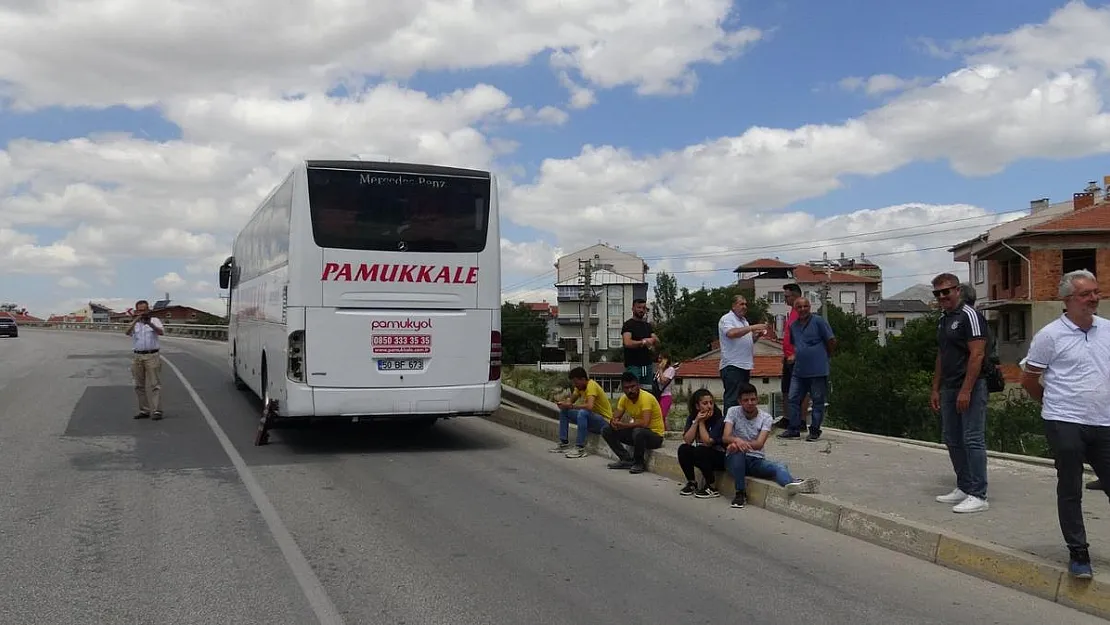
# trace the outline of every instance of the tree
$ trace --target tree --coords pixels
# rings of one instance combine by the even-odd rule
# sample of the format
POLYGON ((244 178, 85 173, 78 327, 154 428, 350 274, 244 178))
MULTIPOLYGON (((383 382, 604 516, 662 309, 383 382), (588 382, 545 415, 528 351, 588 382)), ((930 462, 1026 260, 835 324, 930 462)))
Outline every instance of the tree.
POLYGON ((837 338, 837 351, 856 352, 874 347, 877 343, 877 334, 870 329, 869 321, 866 317, 853 313, 849 313, 831 303, 827 303, 824 313, 837 338))
POLYGON ((665 272, 660 272, 656 278, 656 283, 654 288, 655 296, 655 307, 656 317, 661 325, 672 318, 675 313, 678 299, 678 289, 676 277, 665 272))
POLYGON ((730 310, 735 296, 742 293, 748 300, 747 320, 753 324, 767 321, 767 303, 764 299, 755 300, 753 290, 742 289, 735 285, 710 289, 703 288, 696 291, 683 288, 676 302, 673 315, 660 330, 661 349, 671 355, 673 359, 685 359, 710 350, 712 342, 718 339, 718 322, 722 315, 730 310))
POLYGON ((19 308, 17 304, 11 303, 0 303, 0 311, 5 312, 15 312, 19 308))
POLYGON ((547 323, 523 303, 504 303, 501 308, 502 342, 502 359, 505 364, 535 363, 540 360, 547 332, 547 323))

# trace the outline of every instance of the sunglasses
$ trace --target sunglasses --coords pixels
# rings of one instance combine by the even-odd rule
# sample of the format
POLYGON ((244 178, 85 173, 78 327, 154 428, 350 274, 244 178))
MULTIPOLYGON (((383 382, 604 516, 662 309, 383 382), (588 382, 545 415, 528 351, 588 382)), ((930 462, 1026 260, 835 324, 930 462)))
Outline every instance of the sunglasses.
POLYGON ((940 297, 945 296, 956 289, 956 287, 948 287, 948 288, 933 290, 932 293, 934 297, 940 297))

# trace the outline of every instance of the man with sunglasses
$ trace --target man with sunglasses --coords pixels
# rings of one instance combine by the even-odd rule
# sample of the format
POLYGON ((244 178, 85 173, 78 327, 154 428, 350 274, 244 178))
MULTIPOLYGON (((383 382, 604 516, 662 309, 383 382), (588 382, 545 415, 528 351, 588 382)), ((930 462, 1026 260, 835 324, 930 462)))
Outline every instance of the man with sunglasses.
POLYGON ((938 353, 934 373, 930 403, 933 411, 941 412, 943 437, 957 480, 957 487, 950 493, 936 497, 936 502, 954 504, 953 511, 961 514, 987 511, 987 458, 985 440, 986 413, 989 396, 983 368, 988 340, 988 330, 985 318, 962 297, 959 277, 944 272, 932 280, 933 292, 943 311, 937 326, 938 353))

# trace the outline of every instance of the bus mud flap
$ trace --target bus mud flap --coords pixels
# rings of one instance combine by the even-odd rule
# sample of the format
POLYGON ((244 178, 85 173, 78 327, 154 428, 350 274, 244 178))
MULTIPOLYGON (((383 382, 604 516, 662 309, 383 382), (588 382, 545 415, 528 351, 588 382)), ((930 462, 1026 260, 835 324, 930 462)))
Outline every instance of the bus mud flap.
POLYGON ((277 400, 271 399, 263 407, 261 418, 259 423, 254 442, 254 446, 260 446, 268 444, 269 440, 269 430, 273 427, 274 421, 278 406, 277 400))

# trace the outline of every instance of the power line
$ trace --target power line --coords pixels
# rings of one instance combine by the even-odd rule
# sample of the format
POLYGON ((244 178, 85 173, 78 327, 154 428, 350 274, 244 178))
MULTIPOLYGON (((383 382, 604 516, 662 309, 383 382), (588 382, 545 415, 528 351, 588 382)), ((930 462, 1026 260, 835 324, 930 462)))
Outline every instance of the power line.
MULTIPOLYGON (((966 230, 981 227, 969 224, 952 228, 943 228, 904 233, 906 229, 923 228, 925 226, 912 226, 908 228, 896 228, 823 239, 822 243, 805 247, 795 247, 800 244, 813 242, 811 239, 760 246, 736 248, 714 252, 679 254, 664 256, 641 257, 645 260, 664 260, 731 255, 764 251, 805 251, 826 248, 830 242, 880 242, 966 230), (864 238, 894 232, 904 232, 902 234, 878 240, 868 240, 864 238)), ((501 293, 510 292, 547 279, 556 273, 549 270, 543 273, 502 288, 501 293)), ((946 224, 979 220, 1017 213, 1023 213, 1023 210, 1006 211, 952 220, 946 224)), ((870 258, 947 248, 952 245, 938 246, 895 252, 868 254, 870 258)), ((710 273, 733 270, 726 268, 715 268, 704 270, 679 270, 665 272, 669 274, 710 273)), ((525 294, 539 291, 540 288, 528 290, 525 294)), ((657 275, 663 272, 647 272, 647 275, 657 275)))

